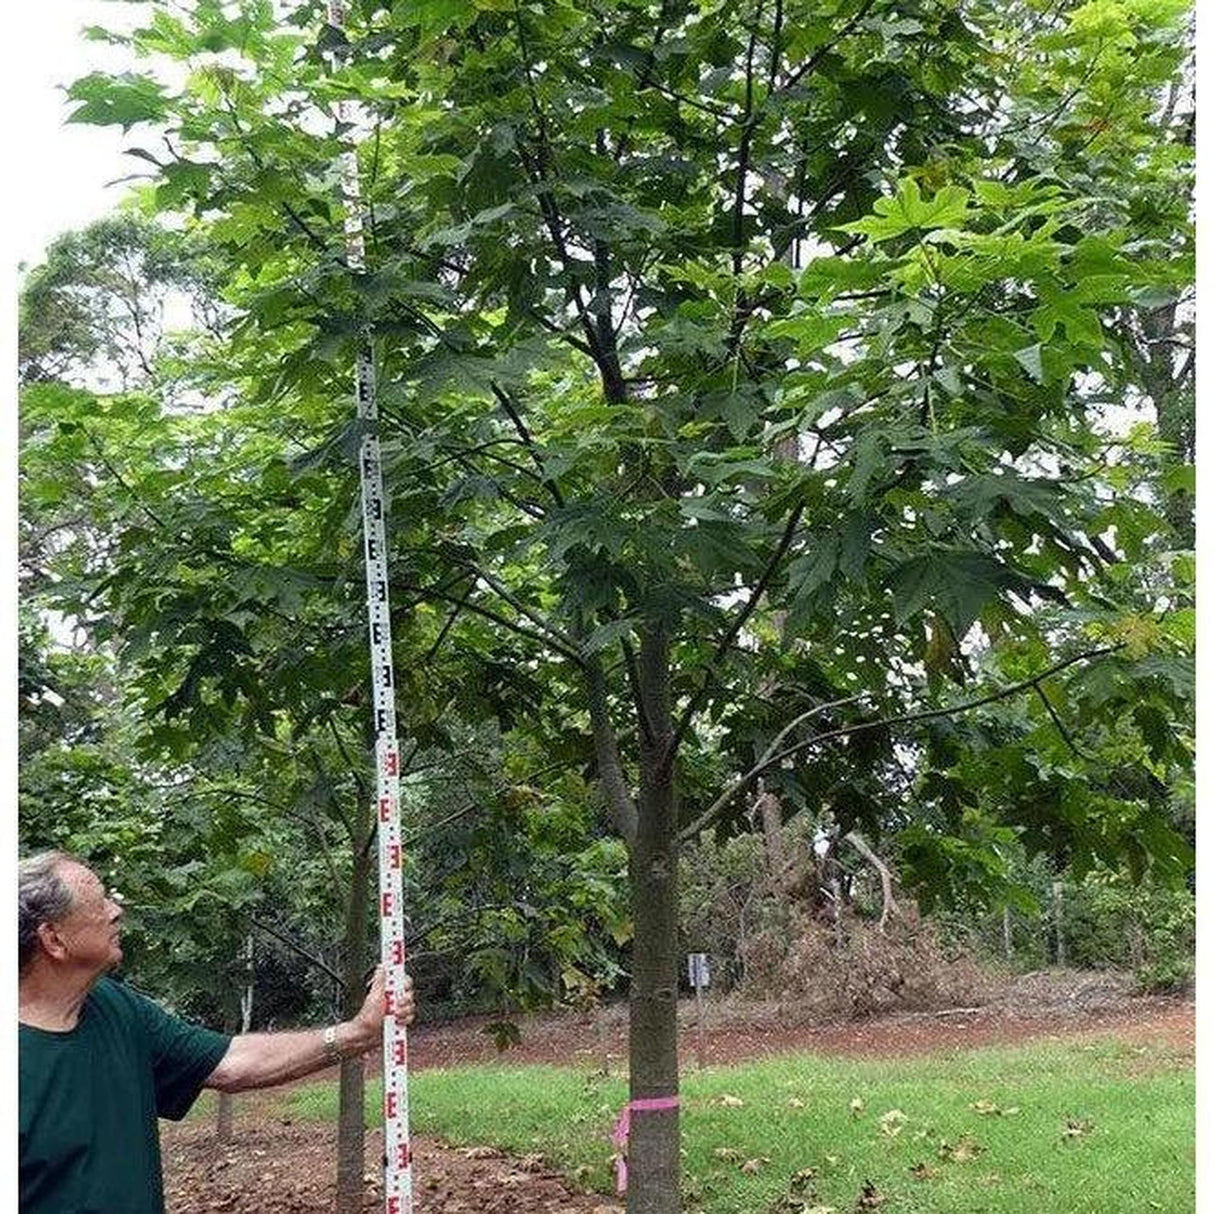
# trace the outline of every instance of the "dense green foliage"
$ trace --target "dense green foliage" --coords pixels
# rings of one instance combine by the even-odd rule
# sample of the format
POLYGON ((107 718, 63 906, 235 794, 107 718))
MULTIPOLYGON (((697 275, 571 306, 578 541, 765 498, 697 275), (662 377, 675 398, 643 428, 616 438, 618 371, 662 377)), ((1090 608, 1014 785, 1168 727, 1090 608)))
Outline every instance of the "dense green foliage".
MULTIPOLYGON (((156 656, 144 697, 167 716, 158 739, 179 745, 213 714, 207 695, 229 697, 266 733, 265 677, 243 648, 264 648, 314 711, 320 692, 265 615, 296 610, 305 585, 355 588, 343 355, 359 322, 377 331, 401 583, 415 596, 402 645, 403 699, 423 709, 410 726, 424 737, 448 680, 413 667, 453 603, 460 660, 507 644, 517 659, 484 661, 476 708, 553 698, 527 665, 533 644, 592 668, 650 619, 678 629, 673 690, 689 697, 688 744, 714 743, 684 763, 684 819, 704 818, 729 767, 751 759, 810 697, 862 696, 859 713, 820 710, 819 723, 859 732, 851 745, 772 772, 791 808, 829 804, 843 824, 884 830, 897 753, 888 721, 984 674, 1030 680, 1057 654, 1120 649, 970 723, 937 720, 922 739, 932 771, 901 849, 908 874, 934 892, 986 880, 990 816, 1014 823, 1027 843, 1078 863, 1177 859, 1159 812, 1175 766, 1189 760, 1177 713, 1191 690, 1189 584, 1150 500, 1184 481, 1144 423, 1121 440, 1091 425, 1091 409, 1133 398, 1132 318, 1178 300, 1186 287, 1186 115, 1169 106, 1178 141, 1159 146, 1157 104, 1184 54, 1169 6, 1110 2, 1078 5, 1061 26, 1026 11, 904 14, 890 24, 865 5, 835 32, 778 9, 772 31, 705 10, 675 37, 668 11, 646 55, 641 9, 621 8, 609 38, 595 16, 556 6, 541 25, 528 10, 369 11, 337 75, 304 51, 311 33, 273 25, 267 5, 199 5, 189 21, 163 12, 129 41, 139 53, 188 59, 195 70, 176 95, 135 76, 77 84, 79 121, 162 122, 178 134, 148 204, 194 207, 229 266, 225 294, 239 313, 222 371, 250 403, 186 429, 223 503, 181 500, 182 474, 154 474, 180 511, 162 527, 214 562, 220 588, 190 585, 171 600, 164 547, 151 565, 128 533, 133 560, 106 587, 126 632, 188 613, 184 665, 156 656), (303 121, 337 94, 359 97, 376 125, 363 146, 374 266, 355 296, 342 266, 329 168, 340 145, 303 121), (1006 123, 939 117, 960 77, 1007 95, 1006 123), (741 584, 756 639, 778 628, 797 642, 735 649, 726 591, 741 584), (711 131, 737 130, 742 172, 706 172, 711 131), (1037 52, 1014 69, 999 47, 1023 19, 1037 52), (240 466, 217 458, 213 443, 237 440, 240 466), (207 58, 239 52, 258 75, 207 58), (883 202, 881 173, 898 178, 883 202)), ((348 656, 327 669, 355 670, 360 637, 347 625, 348 656)), ((332 660, 335 620, 317 627, 332 660)), ((787 742, 828 750, 803 730, 787 742)))

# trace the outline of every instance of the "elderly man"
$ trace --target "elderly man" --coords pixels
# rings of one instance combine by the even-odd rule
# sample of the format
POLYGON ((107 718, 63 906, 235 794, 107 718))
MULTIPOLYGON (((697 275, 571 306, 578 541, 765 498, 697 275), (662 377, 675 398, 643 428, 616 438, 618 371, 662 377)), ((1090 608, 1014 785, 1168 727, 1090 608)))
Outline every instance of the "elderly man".
MULTIPOLYGON (((122 959, 118 929, 123 911, 88 865, 64 853, 49 852, 19 862, 19 1202, 22 1214, 164 1214, 157 1118, 182 1119, 204 1087, 230 1092, 270 1086, 314 1072, 341 1059, 370 1051, 380 1043, 386 1004, 383 974, 377 971, 363 1006, 352 1020, 319 1030, 229 1036, 193 1026, 165 1012, 156 1003, 104 975, 122 959)), ((396 1013, 405 1024, 414 1019, 411 988, 396 1013)))

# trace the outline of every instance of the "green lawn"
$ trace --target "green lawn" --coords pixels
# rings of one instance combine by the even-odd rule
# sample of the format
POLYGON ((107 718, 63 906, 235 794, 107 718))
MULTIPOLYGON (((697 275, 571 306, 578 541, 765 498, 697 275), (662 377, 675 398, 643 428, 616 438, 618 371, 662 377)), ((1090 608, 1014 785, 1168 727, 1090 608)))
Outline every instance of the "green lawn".
MULTIPOLYGON (((827 1209, 852 1214, 868 1182, 883 1199, 881 1211, 911 1214, 1136 1214, 1193 1211, 1195 1160, 1194 1076, 1191 1063, 1161 1049, 1102 1039, 874 1062, 797 1055, 685 1075, 683 1089, 687 1210, 712 1214, 759 1214, 827 1209)), ((518 1153, 540 1152, 582 1187, 611 1191, 609 1130, 626 1091, 622 1080, 601 1080, 572 1069, 497 1065, 418 1073, 410 1079, 414 1130, 460 1144, 493 1144, 518 1153)), ((296 1117, 335 1118, 337 1097, 332 1083, 296 1089, 285 1100, 296 1117)), ((369 1124, 378 1118, 378 1091, 368 1098, 369 1124)))

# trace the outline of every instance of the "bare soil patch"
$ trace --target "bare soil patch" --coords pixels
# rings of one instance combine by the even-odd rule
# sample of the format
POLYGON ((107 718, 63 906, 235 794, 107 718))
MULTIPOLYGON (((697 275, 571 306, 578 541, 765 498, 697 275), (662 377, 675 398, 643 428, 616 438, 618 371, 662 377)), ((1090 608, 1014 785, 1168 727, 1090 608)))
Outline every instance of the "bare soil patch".
MULTIPOLYGON (((1161 1039, 1191 1055, 1193 1048, 1193 1003, 1185 997, 1135 995, 1131 977, 1111 972, 1053 970, 1033 972, 996 983, 970 1003, 928 1011, 906 1011, 856 1019, 821 1019, 791 1001, 710 1000, 706 1005, 703 1036, 705 1064, 714 1065, 797 1051, 864 1057, 898 1057, 1097 1031, 1161 1039)), ((627 1008, 616 1003, 588 1017, 566 1012, 520 1018, 521 1043, 500 1054, 487 1030, 490 1017, 470 1018, 446 1025, 421 1027, 410 1035, 411 1064, 419 1069, 503 1060, 509 1064, 547 1062, 601 1069, 605 1059, 613 1073, 627 1069, 627 1008)), ((695 1004, 687 998, 679 1008, 681 1063, 694 1066, 697 1056, 695 1004)))
MULTIPOLYGON (((169 1127, 163 1135, 167 1214, 329 1214, 335 1207, 336 1126, 292 1123, 268 1116, 265 1101, 252 1101, 238 1113, 237 1140, 220 1147, 209 1122, 193 1122, 169 1127)), ((617 1214, 621 1208, 599 1196, 571 1194, 561 1175, 549 1169, 539 1157, 514 1159, 490 1148, 456 1148, 421 1137, 414 1142, 415 1201, 428 1214, 617 1214)), ((379 1183, 382 1131, 367 1133, 364 1211, 380 1211, 384 1208, 379 1183)))
MULTIPOLYGON (((1194 1058, 1195 1011, 1192 999, 1133 996, 1129 979, 1116 975, 1046 971, 1007 980, 978 1004, 824 1024, 800 1018, 796 1005, 725 1000, 709 1004, 704 1039, 704 1058, 709 1066, 795 1051, 858 1057, 899 1057, 1042 1039, 1059 1040, 1114 1035, 1130 1044, 1160 1046, 1180 1065, 1194 1058)), ((240 1097, 234 1143, 220 1147, 209 1119, 162 1127, 168 1214, 330 1214, 334 1208, 335 1126, 292 1122, 279 1115, 276 1092, 240 1097)), ((490 1148, 458 1148, 425 1137, 415 1141, 415 1182, 419 1208, 431 1214, 613 1214, 622 1207, 600 1196, 573 1193, 540 1157, 512 1158, 490 1148)), ((568 1012, 521 1018, 522 1043, 499 1055, 481 1017, 417 1029, 410 1037, 411 1066, 428 1069, 497 1059, 512 1065, 542 1062, 626 1070, 626 1008, 614 1005, 589 1018, 568 1012)), ((378 1181, 381 1140, 373 1131, 367 1142, 365 1211, 382 1209, 378 1181)), ((680 1007, 680 1042, 684 1067, 696 1065, 694 1004, 680 1007)))

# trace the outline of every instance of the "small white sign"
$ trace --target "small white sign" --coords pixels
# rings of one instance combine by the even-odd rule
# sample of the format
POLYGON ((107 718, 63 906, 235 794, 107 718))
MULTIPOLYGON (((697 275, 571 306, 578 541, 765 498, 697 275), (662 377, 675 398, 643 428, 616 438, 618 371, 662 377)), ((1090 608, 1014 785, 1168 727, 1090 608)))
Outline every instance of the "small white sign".
POLYGON ((710 983, 710 977, 708 955, 703 953, 688 954, 688 979, 693 988, 702 989, 709 987, 710 983))

